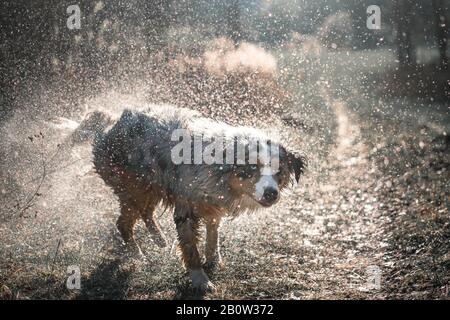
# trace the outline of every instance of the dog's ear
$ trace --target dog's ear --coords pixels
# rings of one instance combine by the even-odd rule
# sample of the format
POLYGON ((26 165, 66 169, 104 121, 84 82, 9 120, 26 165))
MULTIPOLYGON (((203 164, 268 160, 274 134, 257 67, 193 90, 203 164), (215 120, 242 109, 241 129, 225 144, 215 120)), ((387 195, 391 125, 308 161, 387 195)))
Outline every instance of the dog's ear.
POLYGON ((287 152, 287 155, 288 169, 291 174, 294 174, 295 179, 298 184, 300 177, 303 173, 306 166, 306 160, 303 156, 289 152, 287 152))

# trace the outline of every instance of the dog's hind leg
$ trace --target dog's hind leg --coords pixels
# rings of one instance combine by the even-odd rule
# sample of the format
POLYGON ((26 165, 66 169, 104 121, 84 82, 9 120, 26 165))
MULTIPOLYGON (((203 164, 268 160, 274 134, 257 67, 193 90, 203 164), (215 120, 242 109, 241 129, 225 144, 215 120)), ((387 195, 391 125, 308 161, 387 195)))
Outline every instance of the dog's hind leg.
POLYGON ((205 251, 206 265, 205 263, 206 268, 211 269, 221 265, 221 257, 219 247, 218 230, 220 223, 220 217, 216 217, 214 218, 210 218, 206 220, 206 240, 205 251))
POLYGON ((162 248, 167 246, 167 241, 165 236, 161 229, 159 224, 155 216, 155 210, 157 205, 160 200, 152 195, 147 197, 147 198, 144 210, 142 212, 142 217, 153 241, 157 245, 162 248))
POLYGON ((199 252, 197 247, 199 235, 198 233, 199 225, 199 217, 195 215, 194 209, 179 204, 175 206, 174 218, 178 235, 179 247, 181 251, 183 261, 190 274, 194 289, 204 292, 213 287, 212 283, 209 280, 203 269, 199 252))
POLYGON ((121 214, 118 219, 116 223, 118 229, 127 247, 132 251, 142 256, 142 253, 138 245, 135 240, 134 235, 134 226, 136 222, 140 216, 140 211, 129 201, 125 201, 121 198, 121 214))

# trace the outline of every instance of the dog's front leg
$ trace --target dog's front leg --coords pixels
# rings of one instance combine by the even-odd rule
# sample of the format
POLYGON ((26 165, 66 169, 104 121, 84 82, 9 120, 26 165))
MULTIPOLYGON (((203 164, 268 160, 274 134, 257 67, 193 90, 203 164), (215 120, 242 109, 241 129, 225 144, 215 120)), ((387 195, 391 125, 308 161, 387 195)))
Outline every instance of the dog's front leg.
POLYGON ((205 248, 206 266, 208 269, 212 269, 218 266, 220 266, 222 262, 220 253, 218 236, 219 234, 218 230, 220 225, 220 217, 215 218, 211 218, 206 221, 206 243, 205 248))
POLYGON ((194 289, 204 292, 213 287, 207 276, 202 268, 200 255, 197 247, 198 241, 199 218, 195 214, 194 210, 191 208, 187 208, 180 205, 175 207, 175 214, 174 218, 178 235, 178 239, 183 261, 190 274, 194 289))

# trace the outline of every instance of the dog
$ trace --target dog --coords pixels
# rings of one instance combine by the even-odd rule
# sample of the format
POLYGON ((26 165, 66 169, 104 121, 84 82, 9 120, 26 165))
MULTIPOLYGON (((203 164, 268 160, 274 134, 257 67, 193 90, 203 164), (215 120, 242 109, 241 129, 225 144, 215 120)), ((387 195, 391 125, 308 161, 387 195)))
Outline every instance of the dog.
POLYGON ((193 288, 203 292, 213 287, 203 267, 210 268, 222 264, 218 243, 220 222, 223 217, 272 206, 279 200, 281 191, 290 183, 298 182, 306 163, 303 156, 290 152, 277 142, 271 140, 261 131, 253 128, 232 126, 225 123, 205 118, 195 111, 162 104, 139 111, 124 110, 117 122, 101 112, 95 112, 86 118, 77 133, 78 139, 86 139, 88 128, 93 128, 93 162, 96 171, 119 198, 121 212, 117 222, 117 227, 126 245, 133 250, 141 251, 134 238, 133 228, 138 219, 143 220, 155 244, 161 247, 167 246, 166 239, 155 217, 155 209, 160 202, 167 208, 173 209, 180 252, 185 266, 190 274, 193 288), (205 265, 198 249, 199 241, 199 227, 203 222, 206 227, 205 265), (263 151, 267 152, 263 158, 257 155, 263 151), (270 158, 266 156, 273 151, 270 158), (222 151, 219 146, 225 146, 222 151))

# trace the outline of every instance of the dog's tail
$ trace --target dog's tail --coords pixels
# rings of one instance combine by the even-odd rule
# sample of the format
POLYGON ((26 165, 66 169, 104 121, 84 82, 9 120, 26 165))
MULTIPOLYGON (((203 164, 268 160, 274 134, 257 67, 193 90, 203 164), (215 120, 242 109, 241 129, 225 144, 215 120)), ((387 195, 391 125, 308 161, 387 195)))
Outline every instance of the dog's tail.
POLYGON ((84 119, 75 129, 72 133, 70 137, 70 141, 72 145, 80 144, 86 142, 91 142, 101 137, 108 126, 112 124, 113 120, 110 116, 103 112, 99 111, 94 111, 87 114, 84 119))

